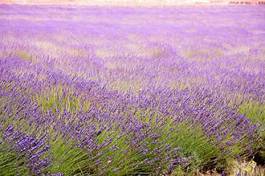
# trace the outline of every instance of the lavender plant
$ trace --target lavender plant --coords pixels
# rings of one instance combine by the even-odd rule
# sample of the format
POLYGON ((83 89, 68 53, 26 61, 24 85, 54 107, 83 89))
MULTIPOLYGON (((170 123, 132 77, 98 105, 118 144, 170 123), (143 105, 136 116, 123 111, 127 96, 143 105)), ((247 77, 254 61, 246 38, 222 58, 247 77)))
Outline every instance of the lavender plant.
POLYGON ((265 73, 264 51, 265 41, 264 21, 265 9, 258 6, 188 7, 160 8, 130 8, 38 6, 0 5, 0 175, 173 175, 195 175, 199 172, 214 171, 229 175, 228 166, 236 160, 245 162, 253 159, 260 164, 264 163, 263 149, 264 129, 265 73))

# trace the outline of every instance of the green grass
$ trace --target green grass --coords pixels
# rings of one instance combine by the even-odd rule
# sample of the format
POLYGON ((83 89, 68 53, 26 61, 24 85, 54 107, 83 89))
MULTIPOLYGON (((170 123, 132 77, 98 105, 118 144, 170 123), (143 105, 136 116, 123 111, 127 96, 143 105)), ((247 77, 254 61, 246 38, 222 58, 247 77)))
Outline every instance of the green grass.
POLYGON ((89 167, 91 163, 89 159, 90 159, 88 153, 83 149, 79 147, 75 146, 74 142, 70 138, 69 140, 65 140, 61 137, 56 137, 56 138, 50 141, 50 147, 51 145, 50 152, 51 160, 52 162, 50 166, 47 170, 48 173, 62 173, 67 176, 75 175, 76 174, 83 175, 92 174, 93 170, 89 167))
POLYGON ((117 175, 130 175, 135 174, 136 170, 140 170, 138 169, 141 168, 141 160, 143 160, 140 155, 131 145, 129 141, 130 141, 130 137, 128 134, 123 136, 119 129, 114 128, 112 129, 103 131, 100 135, 97 136, 97 141, 98 145, 102 145, 104 141, 109 141, 108 144, 103 147, 98 151, 97 150, 96 158, 100 158, 100 161, 98 166, 98 170, 101 176, 102 175, 108 175, 112 176, 117 175))
POLYGON ((265 104, 263 104, 256 102, 249 102, 242 104, 239 109, 239 111, 242 115, 243 114, 253 122, 259 125, 258 132, 260 139, 257 144, 255 144, 258 151, 257 155, 259 162, 264 163, 265 163, 265 104))
POLYGON ((0 136, 0 175, 3 176, 11 176, 15 175, 26 176, 30 175, 30 171, 29 170, 26 166, 26 160, 24 156, 23 155, 16 152, 11 148, 11 146, 6 143, 2 140, 1 135, 0 136))
POLYGON ((191 157, 191 162, 188 168, 186 168, 188 172, 193 172, 197 169, 203 169, 203 167, 211 167, 212 164, 221 159, 221 153, 220 151, 210 140, 203 132, 199 125, 192 125, 191 126, 189 122, 184 122, 177 125, 169 121, 165 127, 161 130, 162 134, 162 139, 164 143, 169 144, 173 147, 180 147, 181 151, 182 154, 187 157, 191 157))
MULTIPOLYGON (((145 174, 166 173, 171 162, 177 157, 189 158, 187 166, 175 166, 174 173, 180 174, 185 172, 190 174, 195 173, 198 169, 202 169, 205 167, 211 167, 219 161, 225 160, 224 159, 219 148, 215 146, 203 132, 199 126, 195 127, 193 124, 192 126, 187 122, 176 124, 168 117, 165 125, 161 127, 156 126, 155 130, 149 131, 151 134, 157 134, 158 138, 156 139, 149 137, 135 145, 144 146, 146 153, 144 153, 136 147, 129 143, 130 135, 124 136, 120 136, 118 131, 116 130, 106 132, 102 132, 98 137, 99 144, 110 137, 113 141, 107 146, 100 151, 104 154, 100 156, 103 162, 106 175, 125 175, 139 173, 145 174), (112 150, 111 146, 116 146, 116 150, 112 150), (175 152, 175 148, 179 148, 179 151, 175 152), (148 159, 149 163, 146 163, 145 159, 148 159), (167 146, 170 146, 169 152, 167 146)), ((152 118, 146 117, 148 118, 137 117, 145 122, 155 120, 152 118)), ((148 127, 144 132, 148 133, 148 127)), ((156 123, 150 123, 154 125, 156 123)))
POLYGON ((59 86, 51 88, 42 92, 42 93, 35 96, 33 101, 37 101, 39 106, 41 107, 44 112, 51 111, 55 113, 56 111, 58 112, 62 112, 66 111, 72 113, 76 113, 82 111, 87 112, 90 108, 91 102, 87 100, 82 99, 80 96, 76 96, 71 88, 67 88, 61 85, 59 85, 59 86))
MULTIPOLYGON (((155 112, 151 117, 150 115, 152 111, 151 109, 143 111, 137 111, 135 115, 137 119, 144 123, 151 125, 152 131, 149 133, 157 134, 159 137, 154 145, 153 143, 154 139, 148 139, 144 142, 148 147, 151 154, 154 148, 160 148, 161 152, 157 155, 152 154, 145 157, 154 158, 159 157, 161 160, 151 167, 156 168, 161 167, 162 172, 167 169, 170 164, 171 163, 164 158, 169 157, 174 158, 176 154, 166 151, 166 145, 170 145, 171 149, 176 148, 180 148, 180 150, 176 155, 187 158, 190 158, 188 166, 184 168, 180 166, 176 167, 174 172, 181 173, 184 171, 191 174, 198 170, 210 169, 208 168, 218 167, 222 168, 225 167, 226 163, 229 159, 227 155, 223 155, 220 150, 219 146, 215 145, 215 139, 207 137, 204 133, 199 124, 192 124, 187 121, 180 123, 174 123, 172 117, 161 117, 161 114, 155 112), (160 118, 159 122, 155 122, 157 118, 160 118)), ((238 147, 233 146, 234 152, 238 147)))
POLYGON ((260 126, 260 133, 264 138, 265 136, 265 104, 261 104, 257 102, 247 102, 249 103, 245 103, 240 106, 239 111, 240 113, 245 115, 248 118, 255 123, 258 123, 260 126))
POLYGON ((0 145, 1 148, 0 153, 0 175, 3 176, 10 176, 14 175, 27 176, 30 174, 29 170, 26 166, 23 157, 18 155, 16 152, 3 149, 2 147, 4 146, 0 145))
POLYGON ((260 136, 262 141, 262 145, 265 146, 265 104, 261 104, 257 102, 247 102, 249 103, 245 103, 240 106, 239 111, 242 115, 243 114, 253 122, 253 123, 258 124, 258 132, 260 136))

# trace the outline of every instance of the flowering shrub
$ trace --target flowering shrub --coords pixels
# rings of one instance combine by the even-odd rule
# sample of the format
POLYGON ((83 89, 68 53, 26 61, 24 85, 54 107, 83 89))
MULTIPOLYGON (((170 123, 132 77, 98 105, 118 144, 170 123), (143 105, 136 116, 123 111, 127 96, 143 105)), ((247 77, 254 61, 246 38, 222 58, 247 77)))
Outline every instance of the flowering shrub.
POLYGON ((33 6, 0 5, 0 175, 157 175, 193 175, 203 172, 211 171, 228 174, 231 163, 253 163, 252 158, 259 164, 264 163, 264 129, 265 71, 264 49, 265 43, 264 18, 265 10, 258 6, 232 7, 228 6, 216 7, 207 7, 147 8, 132 8, 33 6))

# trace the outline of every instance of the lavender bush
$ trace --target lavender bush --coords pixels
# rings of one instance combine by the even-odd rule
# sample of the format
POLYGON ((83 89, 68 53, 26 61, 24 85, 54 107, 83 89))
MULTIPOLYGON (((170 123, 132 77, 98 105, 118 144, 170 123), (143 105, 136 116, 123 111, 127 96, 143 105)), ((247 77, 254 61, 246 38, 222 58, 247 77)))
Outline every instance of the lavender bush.
POLYGON ((0 5, 0 175, 194 175, 200 172, 212 171, 224 174, 229 174, 228 166, 234 161, 249 161, 253 159, 259 164, 264 164, 265 60, 265 9, 259 6, 231 6, 152 8, 129 8, 89 7, 0 5))

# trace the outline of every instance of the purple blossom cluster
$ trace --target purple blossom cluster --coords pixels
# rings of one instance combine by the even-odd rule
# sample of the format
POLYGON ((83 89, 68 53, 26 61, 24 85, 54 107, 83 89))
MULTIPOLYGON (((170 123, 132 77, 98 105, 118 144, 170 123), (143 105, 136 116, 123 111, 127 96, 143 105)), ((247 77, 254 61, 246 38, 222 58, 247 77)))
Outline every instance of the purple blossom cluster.
POLYGON ((9 126, 4 130, 3 135, 3 140, 9 144, 13 150, 14 150, 20 155, 24 156, 26 159, 27 166, 29 167, 32 174, 36 175, 40 175, 43 171, 49 164, 49 159, 43 157, 45 154, 49 149, 49 144, 48 146, 45 140, 45 137, 40 138, 42 139, 37 139, 21 132, 19 131, 14 130, 14 126, 9 126))

